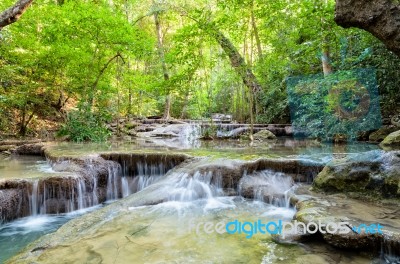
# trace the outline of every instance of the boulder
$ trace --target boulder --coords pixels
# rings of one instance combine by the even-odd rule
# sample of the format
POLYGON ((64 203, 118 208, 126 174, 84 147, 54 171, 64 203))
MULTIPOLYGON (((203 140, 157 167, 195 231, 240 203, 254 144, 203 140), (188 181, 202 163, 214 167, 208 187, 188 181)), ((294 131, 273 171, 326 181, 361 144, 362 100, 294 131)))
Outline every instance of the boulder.
POLYGON ((395 132, 394 132, 388 135, 381 143, 381 145, 386 146, 396 145, 400 145, 400 130, 395 132))
POLYGON ((131 129, 127 131, 126 132, 127 135, 135 137, 137 134, 137 132, 133 129, 131 129))
POLYGON ((369 141, 374 142, 380 142, 384 140, 389 134, 394 132, 398 130, 399 129, 394 126, 384 126, 382 127, 376 131, 372 132, 369 136, 369 141))
MULTIPOLYGON (((346 226, 350 228, 356 227, 362 224, 370 225, 371 224, 376 224, 376 216, 370 214, 367 209, 374 209, 373 212, 377 212, 383 205, 375 204, 367 204, 353 200, 345 196, 330 196, 329 199, 318 198, 316 197, 303 201, 299 202, 296 206, 298 210, 294 218, 296 220, 306 224, 313 222, 319 225, 318 232, 325 242, 337 248, 357 250, 367 250, 376 254, 381 250, 381 244, 385 246, 392 245, 392 249, 398 250, 400 243, 400 235, 397 225, 389 228, 390 219, 385 219, 381 218, 379 222, 384 227, 381 233, 368 233, 364 232, 358 233, 352 230, 346 233, 334 232, 326 232, 326 226, 330 223, 334 223, 347 222, 346 226)), ((391 211, 397 206, 394 204, 392 205, 386 205, 386 210, 391 211)), ((311 234, 303 234, 306 237, 311 234)))
POLYGON ((350 192, 361 193, 373 197, 400 197, 400 151, 385 152, 381 151, 371 151, 363 154, 356 155, 347 159, 336 160, 328 164, 318 175, 315 179, 313 185, 315 189, 331 192, 350 192))
POLYGON ((44 151, 43 149, 44 145, 45 144, 39 143, 35 144, 30 144, 22 145, 16 148, 13 152, 14 154, 23 155, 35 155, 39 156, 43 155, 44 151))
POLYGON ((267 140, 276 139, 276 137, 271 131, 267 130, 262 130, 258 132, 253 135, 254 140, 257 140, 262 141, 267 140))
POLYGON ((154 130, 156 128, 154 127, 153 127, 145 125, 143 125, 136 127, 135 131, 136 130, 138 132, 149 132, 154 130))
POLYGON ((0 145, 0 152, 7 151, 9 151, 15 148, 17 146, 15 145, 0 145))
POLYGON ((125 124, 125 126, 126 129, 133 129, 141 125, 140 124, 140 123, 133 121, 131 121, 125 124))

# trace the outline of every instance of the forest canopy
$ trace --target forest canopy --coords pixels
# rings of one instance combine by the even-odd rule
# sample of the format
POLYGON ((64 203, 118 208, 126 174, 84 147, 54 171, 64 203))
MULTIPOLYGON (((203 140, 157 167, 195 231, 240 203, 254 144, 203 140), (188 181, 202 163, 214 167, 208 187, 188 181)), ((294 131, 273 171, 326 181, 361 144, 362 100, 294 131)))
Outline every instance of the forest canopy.
MULTIPOLYGON (((214 113, 231 114, 236 122, 278 123, 290 123, 287 86, 287 80, 294 76, 321 75, 363 68, 372 68, 376 70, 382 113, 384 117, 399 109, 400 95, 398 85, 400 60, 379 41, 369 33, 359 29, 343 29, 334 23, 335 2, 331 0, 280 0, 267 2, 258 0, 158 1, 115 0, 103 1, 35 0, 17 22, 0 30, 0 130, 6 134, 35 135, 41 130, 51 129, 61 124, 66 129, 76 126, 99 127, 95 131, 89 130, 95 139, 103 139, 107 133, 102 127, 103 123, 114 118, 129 117, 162 116, 166 118, 196 119, 209 118, 214 113)), ((14 4, 16 0, 3 0, 0 4, 0 10, 5 10, 14 4)))

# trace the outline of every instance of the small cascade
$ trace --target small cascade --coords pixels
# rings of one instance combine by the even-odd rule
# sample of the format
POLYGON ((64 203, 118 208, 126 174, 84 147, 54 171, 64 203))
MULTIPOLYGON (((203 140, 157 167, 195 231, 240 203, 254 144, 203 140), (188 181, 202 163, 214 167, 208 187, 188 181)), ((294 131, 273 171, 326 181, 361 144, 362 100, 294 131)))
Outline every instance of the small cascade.
POLYGON ((38 211, 38 207, 37 209, 38 203, 38 185, 39 181, 37 180, 36 179, 33 183, 32 188, 32 192, 30 195, 30 200, 29 198, 30 206, 30 214, 33 215, 37 215, 38 211))
POLYGON ((177 173, 176 175, 171 175, 172 186, 168 186, 168 201, 178 201, 185 202, 192 201, 200 199, 211 199, 214 197, 223 195, 222 184, 222 180, 219 174, 215 174, 210 171, 204 172, 196 171, 193 175, 185 172, 181 173, 177 173))
POLYGON ((243 197, 253 198, 258 201, 268 203, 277 207, 281 207, 290 208, 290 193, 292 193, 296 187, 294 184, 292 177, 289 176, 283 173, 277 172, 270 170, 264 170, 249 174, 245 173, 239 183, 239 192, 243 197))
POLYGON ((107 200, 114 200, 119 198, 119 189, 121 188, 122 184, 119 167, 115 168, 111 167, 108 168, 107 195, 107 200))
POLYGON ((87 186, 85 179, 78 177, 75 178, 71 177, 65 177, 60 180, 56 178, 53 182, 46 179, 42 180, 34 180, 32 184, 32 189, 28 197, 30 208, 30 215, 49 214, 54 214, 70 212, 94 206, 99 203, 97 196, 97 189, 93 188, 97 186, 97 180, 93 180, 94 184, 90 186, 87 186))
POLYGON ((133 175, 127 174, 127 167, 123 166, 124 167, 123 171, 124 171, 123 175, 125 179, 127 188, 131 194, 132 193, 140 191, 152 184, 161 178, 166 174, 169 169, 169 166, 167 166, 163 163, 154 164, 145 162, 137 162, 135 168, 133 175))
POLYGON ((400 264, 400 254, 399 256, 400 248, 400 242, 396 241, 391 241, 384 236, 383 237, 377 244, 380 244, 380 262, 385 263, 387 263, 400 264))
POLYGON ((122 193, 122 197, 126 197, 130 195, 131 193, 130 189, 129 188, 129 184, 127 178, 128 177, 122 177, 121 179, 122 193))
MULTIPOLYGON (((33 180, 28 194, 29 206, 29 215, 35 216, 37 215, 66 213, 95 206, 105 201, 120 198, 124 195, 129 195, 129 191, 125 192, 123 181, 121 181, 121 170, 119 164, 112 162, 107 162, 106 165, 108 173, 104 175, 100 174, 99 169, 90 159, 84 163, 84 168, 76 174, 67 173, 63 176, 52 177, 33 180)), ((60 163, 69 163, 67 160, 60 163)), ((69 166, 69 164, 59 166, 69 166)))
POLYGON ((183 146, 196 148, 200 146, 200 141, 198 140, 202 137, 202 132, 201 125, 192 122, 192 123, 185 125, 181 131, 180 130, 179 139, 183 146))
POLYGON ((62 214, 93 207, 102 203, 126 197, 145 188, 161 179, 169 170, 186 159, 185 155, 168 156, 152 155, 126 155, 116 156, 116 160, 94 156, 81 159, 49 160, 48 176, 35 178, 25 181, 9 181, 0 191, 0 222, 7 222, 21 217, 51 214, 62 214))

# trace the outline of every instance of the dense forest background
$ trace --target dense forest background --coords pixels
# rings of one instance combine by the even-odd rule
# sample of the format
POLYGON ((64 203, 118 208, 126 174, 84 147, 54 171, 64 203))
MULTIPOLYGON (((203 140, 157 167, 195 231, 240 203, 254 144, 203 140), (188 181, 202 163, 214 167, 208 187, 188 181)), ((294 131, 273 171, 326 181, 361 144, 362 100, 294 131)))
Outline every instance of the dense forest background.
MULTIPOLYGON (((232 114, 236 122, 277 123, 290 123, 287 89, 288 77, 315 74, 325 75, 330 73, 361 68, 376 68, 382 115, 387 117, 400 111, 400 96, 398 83, 400 79, 400 60, 372 35, 359 29, 343 29, 334 23, 334 0, 278 0, 274 1, 248 0, 167 1, 105 0, 86 1, 82 0, 35 0, 20 20, 0 31, 0 130, 4 136, 19 134, 32 136, 64 126, 85 126, 89 129, 99 128, 98 136, 103 137, 102 127, 107 120, 123 117, 161 116, 165 118, 197 119, 208 118, 214 113, 232 114)), ((14 0, 1 0, 0 11, 14 4, 14 0)))

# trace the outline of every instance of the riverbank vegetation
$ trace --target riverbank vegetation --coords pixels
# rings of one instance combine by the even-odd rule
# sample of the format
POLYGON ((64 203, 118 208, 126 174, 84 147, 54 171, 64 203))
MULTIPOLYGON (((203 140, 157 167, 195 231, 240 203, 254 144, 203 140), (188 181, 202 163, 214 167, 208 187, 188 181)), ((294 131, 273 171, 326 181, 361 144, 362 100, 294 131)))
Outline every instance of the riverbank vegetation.
MULTIPOLYGON (((389 118, 400 111, 399 73, 400 60, 379 41, 369 33, 358 29, 343 29, 334 23, 334 1, 293 1, 279 0, 266 3, 260 0, 232 1, 145 1, 127 0, 101 1, 35 0, 18 21, 0 30, 0 130, 4 136, 35 136, 61 128, 61 134, 69 134, 78 131, 74 138, 85 138, 85 134, 95 135, 98 140, 108 136, 104 129, 105 123, 115 118, 157 116, 165 118, 194 119, 210 118, 213 113, 231 114, 236 122, 251 123, 290 123, 287 87, 287 81, 289 77, 316 74, 323 76, 331 73, 362 68, 376 68, 381 110, 384 118, 389 118)), ((0 2, 0 10, 4 10, 13 5, 15 0, 5 0, 0 2)))

